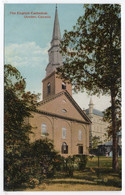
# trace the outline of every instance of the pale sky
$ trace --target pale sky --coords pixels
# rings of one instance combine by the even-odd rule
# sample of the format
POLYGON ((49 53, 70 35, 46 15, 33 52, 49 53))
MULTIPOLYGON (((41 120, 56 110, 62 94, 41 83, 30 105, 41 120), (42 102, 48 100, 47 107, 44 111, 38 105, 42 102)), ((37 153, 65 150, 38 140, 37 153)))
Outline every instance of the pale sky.
MULTIPOLYGON (((42 95, 42 85, 41 81, 45 76, 45 69, 48 63, 48 49, 50 48, 50 44, 52 37, 53 28, 55 13, 55 4, 6 4, 4 9, 5 13, 4 28, 5 29, 4 34, 5 64, 10 64, 16 67, 20 71, 22 75, 26 80, 27 85, 26 89, 32 92, 39 93, 42 95), (38 13, 36 18, 26 18, 23 16, 36 16, 30 13, 41 12, 48 14, 42 14, 39 16, 49 16, 49 18, 38 18, 38 13), (18 14, 21 12, 28 12, 31 14, 18 14)), ((58 4, 58 16, 60 25, 61 35, 62 37, 65 29, 72 30, 72 27, 76 24, 78 17, 84 13, 83 4, 58 4)), ((98 109, 102 111, 110 105, 110 97, 100 96, 100 98, 94 96, 92 97, 94 105, 94 108, 98 109)), ((81 108, 87 108, 90 100, 90 96, 85 93, 80 93, 72 95, 81 108)))

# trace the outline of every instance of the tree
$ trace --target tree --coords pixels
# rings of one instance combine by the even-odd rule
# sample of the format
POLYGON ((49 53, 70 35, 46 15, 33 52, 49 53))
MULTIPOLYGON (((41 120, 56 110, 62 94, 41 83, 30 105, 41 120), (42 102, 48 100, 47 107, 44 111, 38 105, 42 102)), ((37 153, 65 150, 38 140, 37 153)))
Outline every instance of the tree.
POLYGON ((92 137, 91 146, 92 151, 93 149, 97 149, 99 144, 103 143, 100 141, 100 137, 98 136, 94 136, 92 137))
MULTIPOLYGON (((104 114, 103 121, 104 119, 104 121, 109 123, 108 128, 107 126, 108 137, 111 138, 112 134, 112 112, 111 107, 109 107, 103 112, 104 114)), ((120 102, 118 98, 118 102, 116 99, 116 108, 117 106, 116 113, 116 124, 117 134, 120 130, 121 132, 121 100, 120 102)))
POLYGON ((10 65, 5 65, 4 68, 4 182, 5 190, 12 190, 18 187, 22 184, 27 181, 28 177, 27 170, 27 157, 30 146, 29 143, 29 133, 31 133, 31 126, 26 124, 25 121, 26 117, 27 117, 31 116, 30 112, 31 110, 35 110, 35 105, 33 99, 34 96, 29 92, 25 92, 25 88, 26 84, 20 73, 17 69, 10 65))
POLYGON ((40 184, 43 179, 43 177, 51 177, 55 174, 54 173, 56 166, 56 161, 55 161, 58 156, 57 157, 57 153, 54 148, 53 144, 51 140, 46 139, 42 140, 41 139, 37 140, 31 144, 31 157, 33 160, 33 167, 34 177, 37 177, 38 181, 39 179, 40 184))
POLYGON ((75 91, 84 91, 84 88, 91 95, 97 94, 97 95, 101 94, 105 95, 106 94, 110 95, 111 99, 111 116, 112 128, 113 150, 113 169, 116 170, 120 167, 118 166, 117 143, 117 138, 116 134, 117 128, 116 123, 117 107, 117 103, 120 95, 121 81, 121 28, 120 9, 120 5, 114 4, 92 4, 84 6, 84 15, 79 17, 76 24, 70 32, 65 31, 63 38, 61 42, 61 51, 64 58, 64 66, 58 69, 59 76, 66 81, 71 82, 75 91))

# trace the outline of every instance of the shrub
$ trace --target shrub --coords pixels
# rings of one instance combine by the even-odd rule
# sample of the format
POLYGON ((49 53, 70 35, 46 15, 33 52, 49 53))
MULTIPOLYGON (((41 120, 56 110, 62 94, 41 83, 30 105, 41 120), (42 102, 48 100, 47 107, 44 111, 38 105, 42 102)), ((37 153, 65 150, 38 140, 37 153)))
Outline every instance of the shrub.
POLYGON ((54 176, 56 168, 56 162, 57 154, 51 141, 47 139, 43 140, 38 140, 33 143, 31 147, 32 148, 31 151, 32 158, 34 159, 32 165, 33 170, 34 170, 32 174, 38 179, 40 183, 46 178, 49 178, 54 176))
POLYGON ((80 170, 80 171, 85 169, 86 168, 87 160, 88 160, 88 156, 86 155, 75 155, 73 156, 74 160, 75 168, 76 170, 80 170))
POLYGON ((36 187, 34 186, 37 185, 39 184, 39 180, 35 178, 30 178, 29 182, 29 186, 32 188, 36 187))
POLYGON ((54 169, 57 171, 63 171, 64 169, 64 160, 65 158, 63 156, 59 155, 57 155, 54 162, 54 169))
POLYGON ((66 171, 68 175, 69 176, 73 176, 74 168, 74 158, 70 156, 68 157, 67 157, 65 161, 66 163, 66 171))
POLYGON ((88 159, 87 155, 75 155, 71 157, 72 156, 70 156, 62 160, 63 167, 63 171, 65 171, 68 175, 69 176, 73 176, 73 172, 76 170, 82 171, 86 168, 87 160, 88 159))

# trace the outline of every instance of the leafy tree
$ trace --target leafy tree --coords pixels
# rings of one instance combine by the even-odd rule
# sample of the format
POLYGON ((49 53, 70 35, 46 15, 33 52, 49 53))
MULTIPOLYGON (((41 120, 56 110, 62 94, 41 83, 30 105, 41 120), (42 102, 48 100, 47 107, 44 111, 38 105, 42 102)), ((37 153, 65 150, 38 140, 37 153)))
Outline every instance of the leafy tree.
POLYGON ((92 138, 91 145, 91 149, 97 149, 99 144, 103 143, 100 141, 100 137, 98 136, 93 136, 92 138))
POLYGON ((19 71, 15 68, 10 65, 5 65, 4 68, 4 182, 5 190, 9 190, 8 189, 12 190, 20 186, 27 181, 28 177, 27 170, 26 164, 27 166, 27 160, 26 160, 30 145, 29 144, 29 133, 31 133, 31 126, 26 124, 25 121, 26 117, 27 117, 31 116, 30 112, 31 110, 35 110, 35 105, 33 99, 34 96, 29 92, 25 92, 25 88, 26 84, 19 71))
POLYGON ((118 162, 117 147, 117 138, 116 134, 117 128, 116 122, 117 108, 117 104, 120 96, 121 80, 121 26, 120 5, 114 4, 91 4, 84 6, 84 15, 79 17, 76 24, 70 32, 65 31, 61 44, 61 51, 64 58, 64 66, 59 69, 58 71, 60 75, 64 80, 72 83, 73 87, 76 92, 80 90, 84 91, 84 88, 90 94, 101 94, 105 95, 106 94, 110 95, 111 99, 111 116, 112 128, 113 150, 113 169, 116 170, 119 168, 118 162))
MULTIPOLYGON (((112 134, 112 112, 111 107, 109 107, 104 111, 104 115, 103 120, 109 123, 108 128, 107 126, 108 137, 111 138, 112 134)), ((116 100, 116 108, 117 106, 116 115, 116 126, 117 132, 121 131, 121 102, 117 102, 116 100)))
POLYGON ((44 178, 45 177, 50 177, 54 175, 54 173, 56 166, 57 153, 54 148, 52 141, 47 139, 43 140, 39 139, 31 144, 31 158, 34 159, 33 162, 33 173, 34 177, 35 177, 39 180, 40 184, 41 182, 44 178))

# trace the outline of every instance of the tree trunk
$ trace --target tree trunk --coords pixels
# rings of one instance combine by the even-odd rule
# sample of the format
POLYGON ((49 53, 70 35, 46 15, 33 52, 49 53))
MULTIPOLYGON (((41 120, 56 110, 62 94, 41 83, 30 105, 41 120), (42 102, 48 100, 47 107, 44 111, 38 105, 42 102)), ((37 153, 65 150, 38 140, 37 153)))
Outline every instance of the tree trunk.
POLYGON ((116 118, 115 103, 115 94, 114 90, 111 90, 111 97, 112 111, 112 135, 113 147, 113 151, 112 166, 113 170, 116 171, 119 169, 118 157, 118 153, 117 148, 118 150, 117 141, 117 131, 116 122, 116 118))

